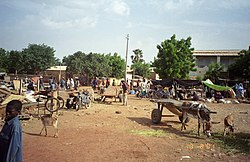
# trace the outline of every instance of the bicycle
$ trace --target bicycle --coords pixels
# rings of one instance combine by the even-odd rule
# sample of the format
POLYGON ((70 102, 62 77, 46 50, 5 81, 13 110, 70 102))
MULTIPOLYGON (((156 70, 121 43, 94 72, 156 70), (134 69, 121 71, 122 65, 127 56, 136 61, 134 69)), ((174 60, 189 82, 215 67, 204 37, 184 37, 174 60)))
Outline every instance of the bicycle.
POLYGON ((58 110, 63 108, 64 106, 64 102, 63 98, 59 96, 55 97, 53 97, 53 91, 40 91, 34 95, 38 95, 38 98, 36 100, 38 103, 38 107, 40 106, 40 102, 43 102, 46 110, 47 110, 52 113, 58 111, 58 110))

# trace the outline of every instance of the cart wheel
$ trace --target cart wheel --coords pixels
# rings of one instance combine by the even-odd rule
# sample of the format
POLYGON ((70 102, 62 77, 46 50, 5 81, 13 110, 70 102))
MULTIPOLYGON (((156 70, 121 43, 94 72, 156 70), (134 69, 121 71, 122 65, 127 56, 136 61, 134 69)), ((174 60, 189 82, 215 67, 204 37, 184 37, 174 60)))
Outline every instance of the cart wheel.
POLYGON ((54 112, 59 110, 60 108, 60 102, 57 98, 51 97, 50 99, 49 97, 45 103, 45 108, 50 112, 54 112))
MULTIPOLYGON (((187 123, 191 120, 190 119, 188 116, 184 122, 187 123)), ((179 116, 180 123, 181 121, 182 123, 183 116, 179 116)))
POLYGON ((61 110, 64 106, 65 102, 63 98, 59 96, 57 98, 60 102, 60 108, 61 110))
POLYGON ((161 120, 162 116, 161 111, 158 109, 154 109, 151 114, 151 119, 154 124, 158 124, 161 120))

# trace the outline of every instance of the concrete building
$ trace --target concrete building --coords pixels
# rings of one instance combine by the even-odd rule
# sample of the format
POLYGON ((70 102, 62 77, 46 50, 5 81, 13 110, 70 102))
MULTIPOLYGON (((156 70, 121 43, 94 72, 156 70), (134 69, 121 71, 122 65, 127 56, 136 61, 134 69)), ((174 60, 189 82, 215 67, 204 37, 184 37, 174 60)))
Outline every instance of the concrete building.
POLYGON ((193 56, 196 58, 196 62, 197 66, 196 65, 197 71, 195 72, 190 72, 190 78, 194 79, 198 76, 199 76, 203 77, 206 72, 208 69, 208 65, 212 63, 218 63, 223 65, 224 67, 223 71, 226 72, 229 66, 230 65, 235 62, 235 58, 239 57, 238 52, 239 54, 240 50, 197 50, 193 52, 193 56))

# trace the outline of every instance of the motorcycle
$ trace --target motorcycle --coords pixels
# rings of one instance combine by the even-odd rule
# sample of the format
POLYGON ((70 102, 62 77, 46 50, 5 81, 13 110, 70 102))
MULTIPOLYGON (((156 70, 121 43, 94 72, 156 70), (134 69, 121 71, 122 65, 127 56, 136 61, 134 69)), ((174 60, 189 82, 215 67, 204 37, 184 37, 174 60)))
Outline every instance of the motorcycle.
POLYGON ((86 109, 90 107, 91 101, 89 93, 86 91, 81 94, 79 91, 76 96, 73 94, 69 94, 69 98, 67 99, 66 104, 67 109, 74 108, 72 109, 76 109, 76 111, 77 111, 84 106, 85 108, 86 109))

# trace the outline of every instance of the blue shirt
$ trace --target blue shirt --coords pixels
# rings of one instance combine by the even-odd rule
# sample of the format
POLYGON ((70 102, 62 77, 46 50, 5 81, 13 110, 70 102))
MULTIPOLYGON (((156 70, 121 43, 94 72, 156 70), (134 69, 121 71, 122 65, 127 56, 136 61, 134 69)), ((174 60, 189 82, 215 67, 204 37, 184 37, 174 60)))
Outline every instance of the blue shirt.
POLYGON ((22 128, 20 123, 18 117, 14 117, 14 118, 6 122, 5 123, 0 133, 0 161, 3 162, 22 162, 22 128))

